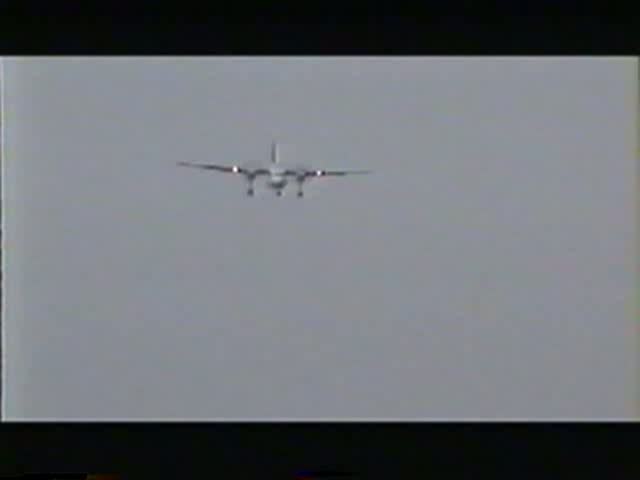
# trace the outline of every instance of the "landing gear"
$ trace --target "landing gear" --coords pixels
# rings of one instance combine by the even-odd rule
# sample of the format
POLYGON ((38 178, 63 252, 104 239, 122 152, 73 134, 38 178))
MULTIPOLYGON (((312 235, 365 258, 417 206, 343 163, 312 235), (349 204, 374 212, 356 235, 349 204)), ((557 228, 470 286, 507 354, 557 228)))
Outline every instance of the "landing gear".
POLYGON ((255 176, 253 175, 248 175, 246 176, 247 182, 247 195, 251 197, 254 196, 254 188, 255 176))
POLYGON ((304 180, 305 180, 304 176, 302 176, 297 178, 297 183, 298 189, 297 196, 298 198, 302 198, 304 196, 303 189, 304 180))
POLYGON ((276 192, 277 196, 280 197, 281 197, 283 193, 281 189, 278 189, 276 192))

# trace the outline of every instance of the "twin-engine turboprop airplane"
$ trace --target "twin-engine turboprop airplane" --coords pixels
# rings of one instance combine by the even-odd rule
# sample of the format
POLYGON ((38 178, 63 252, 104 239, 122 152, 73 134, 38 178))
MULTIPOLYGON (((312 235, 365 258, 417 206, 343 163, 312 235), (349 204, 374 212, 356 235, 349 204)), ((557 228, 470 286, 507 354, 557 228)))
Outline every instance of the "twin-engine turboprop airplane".
POLYGON ((267 180, 266 185, 275 192, 277 196, 282 196, 286 187, 292 178, 298 186, 297 197, 304 197, 303 186, 304 182, 312 178, 332 176, 342 176, 354 174, 361 174, 372 173, 368 170, 334 170, 310 169, 305 167, 287 168, 283 167, 279 162, 278 143, 273 141, 271 152, 271 163, 266 167, 249 168, 237 165, 228 166, 213 164, 202 164, 186 162, 179 162, 177 165, 242 175, 248 180, 248 188, 247 193, 250 197, 254 195, 254 185, 255 179, 259 176, 266 176, 267 180))

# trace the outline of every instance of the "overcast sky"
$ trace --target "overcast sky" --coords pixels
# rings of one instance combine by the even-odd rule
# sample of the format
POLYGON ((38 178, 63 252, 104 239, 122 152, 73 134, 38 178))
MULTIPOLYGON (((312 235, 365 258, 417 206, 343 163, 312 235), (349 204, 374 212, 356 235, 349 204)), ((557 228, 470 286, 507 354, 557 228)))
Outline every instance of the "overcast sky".
POLYGON ((108 58, 34 58, 5 60, 5 211, 7 228, 4 415, 9 419, 288 419, 579 418, 632 416, 637 398, 634 318, 633 198, 637 61, 629 58, 108 58), (247 197, 244 181, 233 176, 177 167, 176 161, 231 163, 268 161, 271 141, 280 140, 282 162, 324 168, 373 169, 373 175, 319 180, 307 185, 305 199, 296 199, 294 186, 281 199, 258 185, 255 198, 247 197))

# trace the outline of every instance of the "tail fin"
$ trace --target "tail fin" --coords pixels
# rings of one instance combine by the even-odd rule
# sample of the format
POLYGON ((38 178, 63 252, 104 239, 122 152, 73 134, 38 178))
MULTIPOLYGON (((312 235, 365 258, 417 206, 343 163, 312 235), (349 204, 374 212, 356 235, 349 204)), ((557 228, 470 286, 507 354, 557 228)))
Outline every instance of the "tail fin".
POLYGON ((272 142, 271 162, 272 164, 276 164, 279 162, 278 147, 278 143, 275 141, 272 142))

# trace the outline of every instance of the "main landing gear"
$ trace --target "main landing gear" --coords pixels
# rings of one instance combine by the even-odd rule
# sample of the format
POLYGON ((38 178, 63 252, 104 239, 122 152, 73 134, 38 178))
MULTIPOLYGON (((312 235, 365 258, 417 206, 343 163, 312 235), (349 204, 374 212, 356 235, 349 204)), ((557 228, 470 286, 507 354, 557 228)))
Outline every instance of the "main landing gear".
POLYGON ((255 176, 253 175, 247 175, 246 179, 247 179, 248 184, 247 185, 247 195, 251 197, 254 196, 254 188, 255 176))
POLYGON ((303 189, 304 180, 305 180, 304 176, 299 176, 297 179, 297 188, 298 186, 297 196, 298 198, 302 198, 304 196, 303 189))

